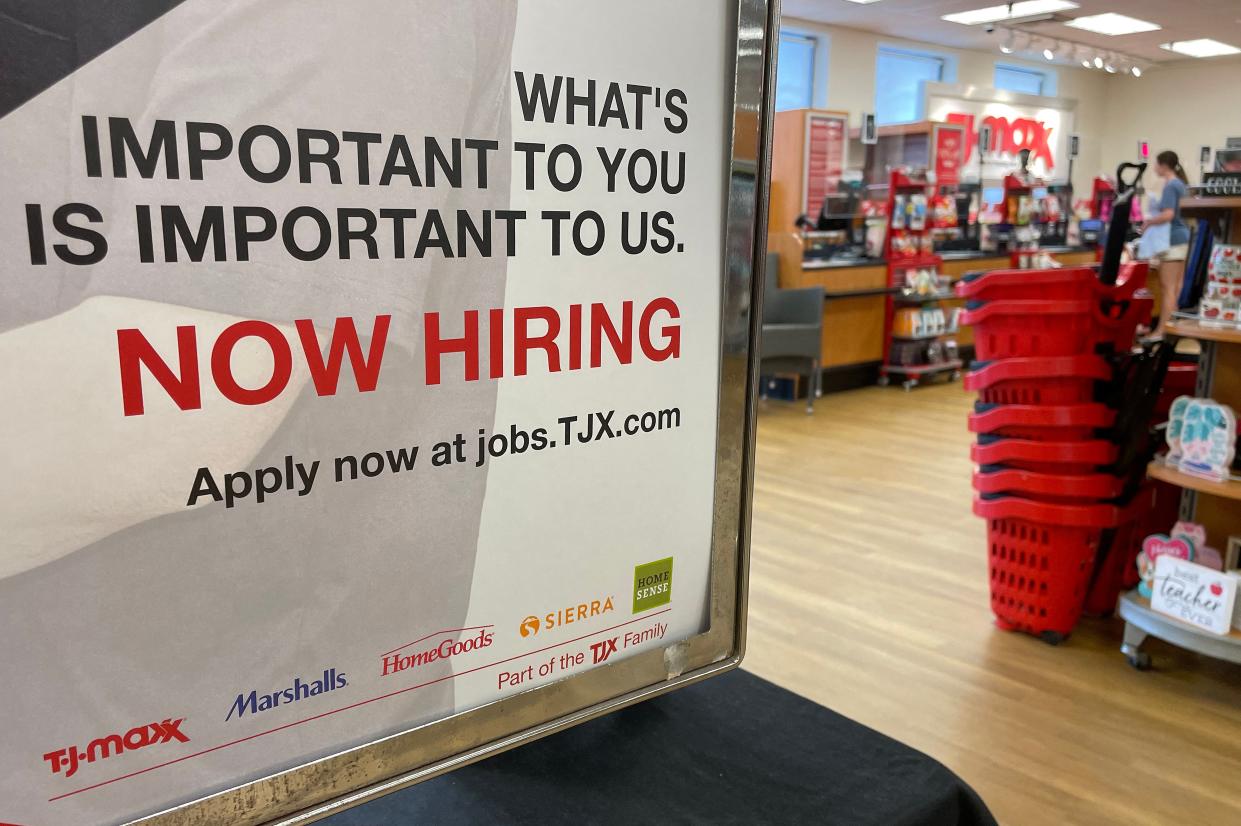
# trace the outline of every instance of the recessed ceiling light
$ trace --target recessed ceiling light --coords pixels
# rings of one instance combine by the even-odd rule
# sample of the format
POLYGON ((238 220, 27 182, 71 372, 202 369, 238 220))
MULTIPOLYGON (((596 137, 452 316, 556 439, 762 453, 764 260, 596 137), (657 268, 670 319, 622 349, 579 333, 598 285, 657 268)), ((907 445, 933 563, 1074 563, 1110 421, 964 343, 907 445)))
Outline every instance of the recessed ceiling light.
POLYGON ((1161 44, 1160 48, 1193 57, 1200 58, 1237 54, 1241 52, 1237 47, 1210 39, 1198 39, 1161 44))
POLYGON ((1049 61, 1053 60, 1055 56, 1055 52, 1052 48, 1048 47, 1049 48, 1044 48, 1042 53, 1045 59, 1049 61))
POLYGON ((1141 68, 1135 65, 1131 68, 1131 72, 1134 77, 1140 78, 1143 73, 1141 68))
POLYGON ((1100 69, 1104 67, 1104 62, 1101 56, 1096 55, 1093 60, 1093 64, 1096 69, 1100 69))
POLYGON ((1004 21, 1069 10, 1078 8, 1079 4, 1070 0, 1020 0, 1009 4, 992 6, 968 11, 944 15, 940 18, 946 21, 967 25, 972 25, 1004 21))
POLYGON ((1079 17, 1067 23, 1067 26, 1104 35, 1115 36, 1160 30, 1160 25, 1113 12, 1079 17))

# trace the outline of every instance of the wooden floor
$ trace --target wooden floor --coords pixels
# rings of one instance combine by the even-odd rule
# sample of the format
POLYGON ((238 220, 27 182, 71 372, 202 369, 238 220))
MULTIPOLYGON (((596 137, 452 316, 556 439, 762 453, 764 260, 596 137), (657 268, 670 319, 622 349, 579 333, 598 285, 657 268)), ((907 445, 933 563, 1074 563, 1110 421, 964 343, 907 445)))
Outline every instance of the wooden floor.
POLYGON ((972 515, 966 415, 972 399, 956 384, 915 389, 875 388, 825 396, 812 417, 801 406, 767 401, 759 418, 748 650, 743 667, 934 756, 958 773, 980 793, 1002 824, 1241 824, 1241 668, 1182 651, 1157 641, 1147 642, 1157 670, 1143 674, 1130 668, 1120 653, 1120 620, 1088 620, 1059 648, 993 627, 989 613, 983 522, 972 515))

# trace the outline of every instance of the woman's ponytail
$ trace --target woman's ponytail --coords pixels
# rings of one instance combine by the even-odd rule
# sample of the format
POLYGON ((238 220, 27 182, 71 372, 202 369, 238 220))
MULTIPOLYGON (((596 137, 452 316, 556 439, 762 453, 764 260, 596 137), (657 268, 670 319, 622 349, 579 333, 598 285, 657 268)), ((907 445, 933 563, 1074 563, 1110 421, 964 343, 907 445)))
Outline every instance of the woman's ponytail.
POLYGON ((1156 157, 1157 163, 1169 169, 1173 170, 1175 174, 1183 183, 1188 184, 1187 176, 1180 162, 1177 154, 1171 150, 1166 150, 1159 153, 1156 157))

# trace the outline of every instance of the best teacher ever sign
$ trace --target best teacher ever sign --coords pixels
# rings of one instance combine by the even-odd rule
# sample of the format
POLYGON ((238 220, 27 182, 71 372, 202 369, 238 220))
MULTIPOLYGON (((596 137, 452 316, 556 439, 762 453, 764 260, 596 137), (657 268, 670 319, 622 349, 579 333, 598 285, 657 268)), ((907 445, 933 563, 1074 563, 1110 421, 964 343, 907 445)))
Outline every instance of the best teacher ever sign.
POLYGON ((1237 594, 1238 580, 1234 575, 1215 571, 1209 568, 1168 555, 1157 558, 1151 601, 1152 609, 1221 635, 1230 634, 1237 594))

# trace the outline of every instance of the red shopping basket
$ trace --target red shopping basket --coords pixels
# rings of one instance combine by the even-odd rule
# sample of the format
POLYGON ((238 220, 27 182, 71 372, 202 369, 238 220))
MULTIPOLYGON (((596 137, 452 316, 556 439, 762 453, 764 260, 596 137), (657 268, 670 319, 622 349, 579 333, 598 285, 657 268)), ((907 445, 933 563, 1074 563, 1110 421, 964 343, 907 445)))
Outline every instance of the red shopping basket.
POLYGON ((964 377, 964 389, 978 391, 980 401, 987 404, 1038 405, 1072 405, 1094 402, 1095 382, 1112 378, 1112 370, 1107 361, 1096 355, 1072 356, 1044 358, 1014 358, 979 364, 964 377))
POLYGON ((982 360, 1027 357, 1066 356, 1091 353, 1103 342, 1125 350, 1132 344, 1134 330, 1141 319, 1150 315, 1150 299, 1134 299, 1103 307, 1098 300, 1042 300, 1008 300, 990 301, 961 313, 960 324, 974 326, 974 341, 977 357, 982 360))
POLYGON ((1080 441, 1092 438, 1096 429, 1110 427, 1115 421, 1116 413, 1105 405, 1097 403, 1058 406, 1044 405, 998 405, 976 404, 974 412, 968 416, 969 432, 1038 441, 1080 441))
POLYGON ((1076 474, 1089 473, 1099 466, 1111 464, 1117 459, 1118 447, 1108 440, 1092 440, 1073 442, 1038 441, 998 438, 982 436, 979 442, 971 445, 971 460, 980 465, 1000 465, 1047 473, 1061 473, 1076 474))
POLYGON ((957 281, 955 291, 959 297, 981 301, 1038 299, 1053 300, 1084 300, 1097 298, 1120 299, 1132 297, 1135 291, 1145 285, 1145 269, 1123 267, 1116 284, 1109 286, 1101 283, 1093 266, 1032 270, 998 270, 968 275, 957 281))
POLYGON ((981 494, 1015 494, 1041 501, 1077 504, 1114 499, 1122 494, 1125 480, 1105 473, 1075 474, 1046 473, 1017 468, 983 466, 975 471, 973 477, 973 488, 981 494))
POLYGON ((1006 630, 1021 630, 1054 643, 1066 638, 1080 618, 1102 530, 1120 525, 1125 515, 1120 507, 1107 504, 1076 505, 1040 502, 1017 497, 1000 497, 991 499, 975 498, 973 512, 987 520, 991 602, 997 625, 1006 630))

